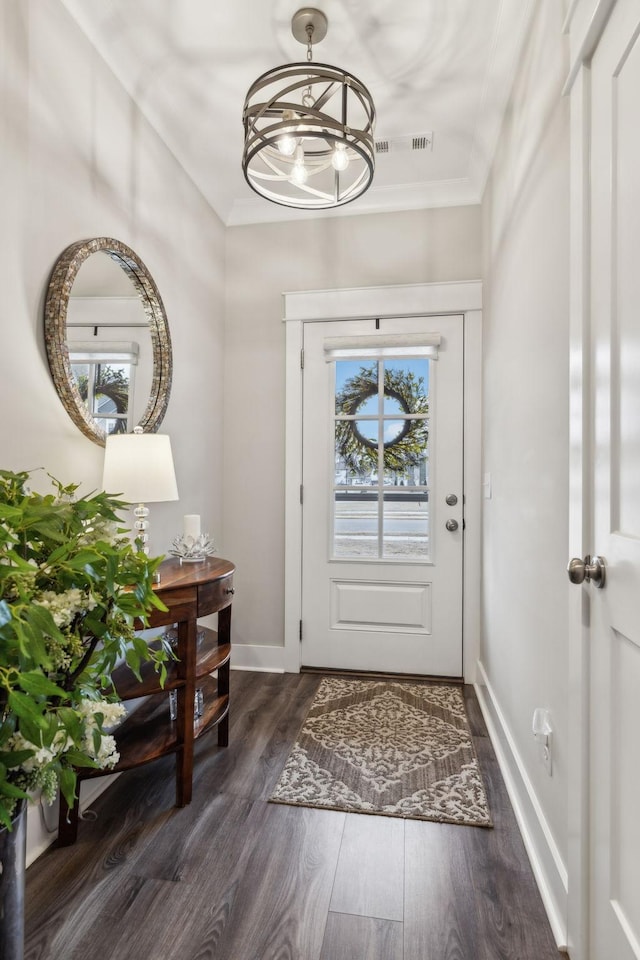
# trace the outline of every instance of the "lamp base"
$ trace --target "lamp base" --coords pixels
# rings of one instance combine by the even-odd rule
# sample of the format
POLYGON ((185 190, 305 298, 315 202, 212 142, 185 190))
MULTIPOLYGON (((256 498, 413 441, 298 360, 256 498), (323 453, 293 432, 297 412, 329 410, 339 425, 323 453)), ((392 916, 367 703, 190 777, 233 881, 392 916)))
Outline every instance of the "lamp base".
POLYGON ((139 552, 143 552, 149 556, 149 550, 148 541, 149 543, 148 529, 149 525, 148 520, 149 510, 144 503, 139 503, 134 510, 134 515, 136 519, 134 523, 135 537, 135 543, 139 552))

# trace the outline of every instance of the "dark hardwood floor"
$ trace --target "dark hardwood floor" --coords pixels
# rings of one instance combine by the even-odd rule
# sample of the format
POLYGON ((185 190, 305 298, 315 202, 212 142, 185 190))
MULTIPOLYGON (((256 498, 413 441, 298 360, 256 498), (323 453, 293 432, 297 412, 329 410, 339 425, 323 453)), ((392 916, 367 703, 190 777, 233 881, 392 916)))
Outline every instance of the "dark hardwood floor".
POLYGON ((218 748, 215 733, 199 741, 192 804, 175 809, 173 761, 169 757, 123 775, 94 805, 96 819, 81 822, 76 846, 50 850, 27 870, 27 940, 24 960, 329 960, 558 960, 557 952, 473 691, 465 687, 470 718, 494 820, 494 830, 291 807, 267 802, 319 681, 319 676, 233 672, 230 746, 218 748))

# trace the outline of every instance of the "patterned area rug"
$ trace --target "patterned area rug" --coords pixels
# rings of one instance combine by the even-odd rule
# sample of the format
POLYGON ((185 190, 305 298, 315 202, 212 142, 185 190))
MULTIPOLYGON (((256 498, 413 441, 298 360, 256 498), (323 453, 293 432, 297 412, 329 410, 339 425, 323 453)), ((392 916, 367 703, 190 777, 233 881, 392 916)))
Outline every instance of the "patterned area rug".
POLYGON ((270 800, 274 802, 347 811, 479 826, 492 826, 487 800, 469 728, 461 689, 453 685, 324 677, 270 800))

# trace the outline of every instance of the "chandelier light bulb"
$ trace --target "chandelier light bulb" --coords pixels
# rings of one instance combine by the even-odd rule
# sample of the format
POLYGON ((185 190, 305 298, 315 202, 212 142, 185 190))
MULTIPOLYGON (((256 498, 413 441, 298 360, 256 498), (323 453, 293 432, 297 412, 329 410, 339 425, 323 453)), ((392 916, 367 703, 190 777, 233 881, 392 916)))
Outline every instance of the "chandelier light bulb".
POLYGON ((336 143, 332 156, 331 161, 334 170, 339 171, 345 171, 349 165, 349 158, 346 147, 343 143, 336 143))
POLYGON ((277 141, 277 146, 280 153, 285 156, 292 156, 296 150, 297 142, 295 138, 289 135, 285 135, 277 141))
MULTIPOLYGON (((284 156, 292 156, 295 152, 297 145, 297 139, 288 132, 285 132, 277 141, 277 147, 280 153, 284 156)), ((285 121, 294 121, 294 112, 289 109, 283 111, 282 118, 285 121)))
POLYGON ((304 163, 304 152, 301 146, 299 144, 296 150, 296 155, 292 170, 291 177, 292 182, 298 185, 304 185, 308 178, 308 173, 304 163))

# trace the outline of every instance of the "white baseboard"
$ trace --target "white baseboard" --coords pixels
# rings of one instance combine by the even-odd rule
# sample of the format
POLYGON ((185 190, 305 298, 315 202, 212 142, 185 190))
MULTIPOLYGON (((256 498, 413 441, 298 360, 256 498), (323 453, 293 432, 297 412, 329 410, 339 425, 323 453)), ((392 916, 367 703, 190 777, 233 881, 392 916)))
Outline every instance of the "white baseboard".
POLYGON ((232 644, 231 670, 248 670, 262 672, 284 673, 284 646, 241 644, 232 644))
POLYGON ((558 949, 567 952, 568 873, 518 751, 515 741, 489 682, 482 663, 477 662, 478 681, 474 687, 509 796, 558 949))

